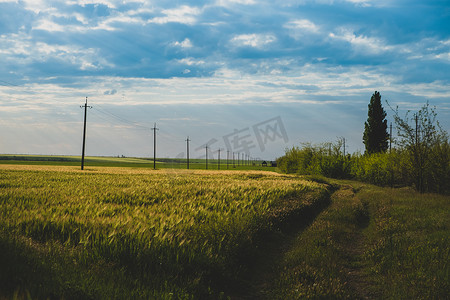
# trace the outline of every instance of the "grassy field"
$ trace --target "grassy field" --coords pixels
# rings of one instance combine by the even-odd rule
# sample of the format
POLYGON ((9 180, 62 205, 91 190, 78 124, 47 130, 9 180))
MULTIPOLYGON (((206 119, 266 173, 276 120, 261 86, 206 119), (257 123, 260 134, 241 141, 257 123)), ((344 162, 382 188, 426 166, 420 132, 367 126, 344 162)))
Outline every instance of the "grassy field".
POLYGON ((283 251, 269 281, 266 294, 268 299, 303 299, 307 298, 348 299, 447 299, 450 294, 450 197, 433 194, 420 194, 409 188, 395 189, 378 187, 362 183, 346 181, 332 181, 340 187, 332 196, 331 205, 322 212, 307 229, 290 237, 287 249, 283 251))
POLYGON ((0 165, 0 295, 39 298, 78 298, 93 299, 156 298, 160 299, 219 298, 241 289, 243 285, 241 277, 245 277, 247 263, 251 260, 266 232, 274 231, 307 208, 321 207, 328 197, 327 186, 314 182, 270 172, 193 171, 168 169, 155 171, 142 169, 90 167, 84 172, 75 167, 44 166, 0 165))
MULTIPOLYGON (((4 154, 0 156, 0 164, 33 165, 47 165, 70 166, 81 166, 81 156, 75 156, 41 155, 8 155, 4 154)), ((117 157, 93 157, 87 156, 85 159, 85 167, 117 167, 144 168, 153 169, 153 158, 117 157)), ((237 161, 227 160, 222 158, 220 162, 216 159, 208 159, 208 170, 275 170, 275 168, 269 167, 264 167, 261 165, 262 161, 256 161, 251 163, 247 162, 237 161)), ((157 169, 187 169, 187 159, 163 158, 157 158, 155 164, 157 169)), ((190 159, 189 164, 189 169, 206 169, 206 159, 190 159)))
POLYGON ((447 299, 450 292, 450 196, 419 194, 409 188, 391 189, 350 181, 331 180, 319 177, 299 177, 259 171, 214 171, 167 169, 89 167, 84 171, 68 166, 0 165, 0 298, 109 299, 113 298, 160 299, 345 299, 447 299))

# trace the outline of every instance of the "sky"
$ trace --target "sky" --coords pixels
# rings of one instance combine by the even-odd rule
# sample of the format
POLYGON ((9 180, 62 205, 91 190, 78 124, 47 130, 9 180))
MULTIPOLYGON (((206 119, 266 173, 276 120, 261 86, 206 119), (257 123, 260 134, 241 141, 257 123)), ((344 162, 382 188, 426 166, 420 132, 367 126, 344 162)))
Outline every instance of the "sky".
POLYGON ((88 101, 87 120, 86 155, 152 157, 154 126, 156 125, 157 157, 186 157, 188 137, 191 158, 214 157, 241 153, 255 158, 274 159, 283 155, 286 148, 307 143, 333 142, 345 137, 347 152, 364 152, 362 137, 370 99, 375 90, 380 92, 389 124, 393 119, 393 109, 398 108, 401 115, 419 110, 427 101, 435 108, 443 130, 450 131, 450 2, 446 0, 264 0, 166 1, 72 0, 63 1, 31 0, 20 1, 0 0, 0 154, 81 155, 84 111, 83 105, 88 101))

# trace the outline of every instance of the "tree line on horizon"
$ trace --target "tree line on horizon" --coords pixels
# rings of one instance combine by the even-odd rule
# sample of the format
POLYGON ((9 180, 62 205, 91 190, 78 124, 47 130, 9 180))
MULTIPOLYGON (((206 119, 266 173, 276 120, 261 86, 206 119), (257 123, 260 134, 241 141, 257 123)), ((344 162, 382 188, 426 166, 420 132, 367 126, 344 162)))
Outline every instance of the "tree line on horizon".
POLYGON ((304 143, 301 147, 295 146, 285 151, 285 155, 277 160, 278 166, 283 172, 310 175, 319 175, 334 178, 354 179, 384 186, 413 186, 418 192, 435 192, 445 194, 450 194, 450 147, 448 133, 440 127, 435 108, 431 107, 428 102, 418 111, 412 115, 409 110, 404 117, 399 116, 398 107, 392 110, 398 138, 394 139, 389 133, 386 118, 387 114, 382 105, 380 92, 375 91, 368 105, 368 117, 364 125, 363 140, 365 147, 365 153, 342 154, 343 138, 334 143, 324 143, 318 144, 304 143), (390 147, 391 143, 396 144, 395 148, 390 147))

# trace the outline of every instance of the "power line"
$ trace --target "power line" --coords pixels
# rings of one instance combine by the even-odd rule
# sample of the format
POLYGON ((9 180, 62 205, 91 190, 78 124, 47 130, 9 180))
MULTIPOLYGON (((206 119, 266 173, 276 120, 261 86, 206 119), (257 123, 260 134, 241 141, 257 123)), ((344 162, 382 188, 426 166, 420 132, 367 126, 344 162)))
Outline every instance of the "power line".
POLYGON ((100 114, 97 112, 98 111, 94 109, 92 112, 96 117, 108 123, 112 122, 111 121, 111 120, 108 119, 104 117, 105 116, 100 114))
POLYGON ((122 117, 115 114, 101 107, 99 108, 95 108, 95 110, 105 115, 113 118, 122 123, 123 123, 134 126, 135 127, 139 127, 142 129, 150 129, 149 127, 140 125, 135 122, 122 117))

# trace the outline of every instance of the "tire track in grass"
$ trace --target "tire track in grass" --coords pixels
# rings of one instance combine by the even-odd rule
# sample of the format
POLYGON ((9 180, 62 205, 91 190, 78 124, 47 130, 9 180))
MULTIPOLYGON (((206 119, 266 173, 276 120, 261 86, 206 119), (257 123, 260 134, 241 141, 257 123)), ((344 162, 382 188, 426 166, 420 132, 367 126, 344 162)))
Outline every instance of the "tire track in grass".
POLYGON ((364 228, 368 226, 370 218, 367 205, 361 201, 357 195, 358 190, 349 185, 344 185, 332 196, 332 201, 337 202, 342 202, 350 213, 347 218, 349 222, 347 226, 349 230, 345 232, 345 237, 340 242, 344 255, 342 268, 343 268, 347 285, 353 296, 358 299, 372 299, 374 295, 370 295, 371 285, 368 279, 368 276, 364 274, 363 270, 365 266, 363 256, 365 251, 366 239, 363 233, 364 228))
POLYGON ((247 282, 247 288, 238 295, 233 295, 231 299, 293 299, 316 298, 339 299, 371 299, 374 295, 369 294, 371 285, 363 271, 362 256, 364 252, 364 241, 363 229, 367 226, 369 219, 366 206, 361 202, 352 186, 342 185, 337 188, 331 189, 326 204, 307 211, 294 222, 289 222, 284 229, 265 236, 265 241, 259 249, 258 255, 249 269, 252 275, 247 282))
MULTIPOLYGON (((235 286, 233 291, 227 293, 231 299, 237 300, 242 299, 271 299, 272 284, 279 273, 279 269, 283 262, 284 254, 290 250, 296 237, 306 228, 313 223, 315 219, 330 203, 330 197, 336 187, 329 185, 328 188, 318 195, 308 195, 310 204, 296 210, 291 210, 288 215, 281 216, 274 216, 272 222, 274 225, 274 229, 268 232, 260 232, 255 239, 255 250, 245 263, 246 270, 240 277, 239 284, 235 286)), ((291 201, 299 201, 304 202, 306 199, 291 199, 291 201)))

